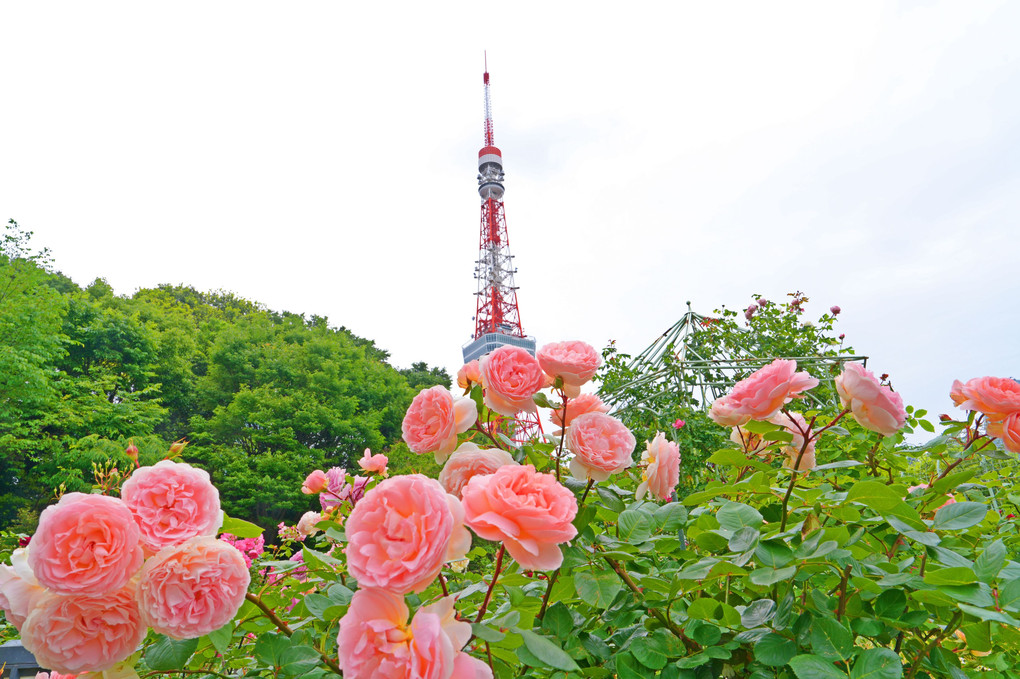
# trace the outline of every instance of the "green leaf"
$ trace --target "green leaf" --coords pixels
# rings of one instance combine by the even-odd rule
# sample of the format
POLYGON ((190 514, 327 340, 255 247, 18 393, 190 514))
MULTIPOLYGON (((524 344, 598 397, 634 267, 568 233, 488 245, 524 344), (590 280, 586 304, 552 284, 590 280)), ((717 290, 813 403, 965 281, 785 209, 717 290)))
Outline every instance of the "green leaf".
POLYGON ((789 566, 787 567, 778 569, 770 568, 759 568, 751 572, 748 577, 752 583, 757 585, 766 586, 791 578, 797 573, 797 566, 789 566))
POLYGON ((858 657, 850 673, 851 679, 898 679, 903 676, 903 667, 898 655, 892 649, 877 647, 864 650, 858 657))
POLYGON ((793 551, 784 543, 780 540, 770 540, 759 543, 755 551, 755 555, 762 564, 773 568, 777 568, 787 565, 793 558, 793 551))
POLYGON ((907 605, 907 598, 903 591, 899 589, 888 589, 878 596, 875 600, 873 606, 877 616, 896 620, 903 613, 907 605))
POLYGON ((618 521, 619 537, 622 539, 632 543, 640 543, 645 541, 651 537, 652 529, 652 522, 649 516, 644 512, 637 510, 629 509, 622 512, 619 516, 618 521))
POLYGON ((266 665, 273 667, 278 667, 282 665, 283 655, 291 646, 291 641, 286 637, 279 634, 271 633, 264 633, 259 636, 254 646, 253 653, 256 659, 266 665))
POLYGON ((1020 610, 1020 579, 1012 580, 1001 587, 999 591, 999 605, 1005 608, 1009 608, 1015 611, 1020 610))
POLYGON ((542 619, 542 628, 557 637, 564 640, 569 638, 574 626, 573 620, 569 608, 561 602, 557 602, 546 610, 544 617, 542 619))
POLYGON ((283 676, 301 676, 321 663, 322 659, 319 653, 309 645, 302 644, 290 646, 282 654, 280 660, 280 671, 283 676))
POLYGON ((745 526, 733 534, 728 543, 729 549, 734 552, 743 552, 755 547, 758 541, 760 533, 759 529, 749 526, 745 526))
POLYGON ((593 572, 581 570, 574 573, 574 583, 577 593, 585 603, 597 608, 607 609, 620 590, 622 586, 615 572, 611 571, 603 571, 593 572))
POLYGON ((961 603, 958 605, 961 610, 966 613, 982 620, 987 620, 999 622, 1016 627, 1020 627, 1020 621, 1005 613, 998 611, 984 609, 961 603))
POLYGON ((478 623, 471 623, 473 635, 485 641, 493 643, 502 641, 506 635, 498 630, 488 626, 478 623))
POLYGON ((741 614, 741 624, 745 627, 749 629, 761 626, 767 622, 775 615, 776 607, 775 601, 768 599, 759 599, 749 603, 741 614))
POLYGON ((797 644, 793 641, 772 632, 762 637, 753 647, 754 656, 760 662, 771 667, 783 667, 797 654, 797 644))
POLYGON ((688 519, 688 513, 685 507, 681 504, 677 502, 671 502, 657 508, 654 513, 654 518, 658 525, 660 530, 665 533, 675 533, 682 529, 688 519))
POLYGON ((942 585, 964 585, 976 582, 977 578, 973 570, 969 568, 959 567, 953 567, 934 570, 928 570, 923 577, 925 583, 937 586, 942 585))
POLYGON ((549 667, 566 671, 578 670, 579 668, 575 661, 557 645, 545 637, 528 630, 521 630, 515 629, 515 631, 522 636, 526 647, 536 658, 549 667))
POLYGON ((880 513, 893 508, 902 501, 902 495, 893 490, 893 486, 888 486, 883 483, 872 481, 860 481, 853 485, 847 495, 846 502, 857 502, 865 505, 880 513))
POLYGON ((990 544, 975 561, 974 571, 978 579, 985 582, 990 582, 998 575, 1005 563, 1007 554, 1003 541, 1000 539, 990 544))
POLYGON ((804 654, 793 657, 788 663, 795 673, 798 679, 846 679, 847 675, 843 672, 836 669, 833 664, 829 661, 816 655, 808 654, 804 654))
POLYGON ((533 395, 532 399, 535 404, 540 407, 553 409, 560 406, 554 406, 549 402, 548 398, 545 393, 538 392, 533 395))
POLYGON ((646 679, 648 672, 633 655, 626 653, 621 653, 616 655, 614 660, 616 669, 616 674, 619 679, 646 679))
POLYGON ((833 618, 825 617, 818 617, 813 620, 810 633, 811 646, 817 655, 836 660, 844 660, 850 657, 853 647, 853 637, 849 630, 833 618))
POLYGON ((778 430, 781 426, 766 422, 752 420, 741 426, 742 429, 749 432, 757 434, 764 434, 768 432, 778 430))
POLYGON ((655 670, 659 670, 665 667, 667 661, 666 650, 658 639, 650 636, 636 638, 632 643, 629 650, 638 661, 646 667, 655 670))
POLYGON ((985 504, 974 502, 957 502, 941 508, 936 512, 932 526, 933 530, 960 530, 969 528, 981 522, 989 510, 985 504))
POLYGON ((231 641, 234 629, 234 624, 232 620, 222 627, 209 633, 207 636, 214 647, 221 654, 225 653, 231 641))
POLYGON ((223 523, 219 531, 220 534, 227 533, 239 538, 252 538, 257 537, 264 532, 263 528, 250 522, 228 516, 224 513, 223 523))
POLYGON ((741 451, 733 448, 725 448, 715 452, 705 461, 709 463, 721 466, 728 466, 743 467, 748 465, 750 461, 741 451))
POLYGON ((612 491, 596 484, 595 488, 597 493, 602 500, 605 507, 610 510, 617 513, 621 512, 625 509, 625 505, 621 499, 612 491))
POLYGON ((763 522, 763 517, 756 509, 741 503, 725 501, 716 516, 721 527, 734 533, 745 527, 759 528, 763 522))
POLYGON ((150 669, 160 672, 167 672, 184 668, 193 653, 198 645, 198 638, 183 640, 175 640, 160 634, 159 639, 145 651, 145 660, 150 669))

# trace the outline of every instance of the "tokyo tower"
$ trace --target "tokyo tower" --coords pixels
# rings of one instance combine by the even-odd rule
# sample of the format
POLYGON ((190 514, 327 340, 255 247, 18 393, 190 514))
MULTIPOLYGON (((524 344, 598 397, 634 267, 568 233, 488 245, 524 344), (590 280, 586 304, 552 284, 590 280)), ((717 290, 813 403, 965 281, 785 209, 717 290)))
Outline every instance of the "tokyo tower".
MULTIPOLYGON (((477 281, 474 339, 463 347, 463 359, 466 364, 504 345, 523 347, 534 356, 536 349, 536 339, 525 335, 521 325, 514 274, 518 271, 513 264, 514 257, 510 253, 503 199, 504 191, 504 176, 501 152, 494 144, 489 75, 486 64, 483 80, 484 90, 484 145, 478 153, 478 190, 481 200, 479 255, 475 263, 474 276, 477 281)), ((513 438, 520 443, 541 433, 541 426, 536 414, 523 412, 518 415, 513 438)))

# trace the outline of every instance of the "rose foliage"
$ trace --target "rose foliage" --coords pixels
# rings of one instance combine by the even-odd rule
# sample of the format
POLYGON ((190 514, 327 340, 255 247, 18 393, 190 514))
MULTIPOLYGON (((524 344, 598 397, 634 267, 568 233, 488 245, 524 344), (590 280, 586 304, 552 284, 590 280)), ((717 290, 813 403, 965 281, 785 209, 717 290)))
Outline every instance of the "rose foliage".
MULTIPOLYGON (((539 353, 545 362, 497 349, 465 383, 466 400, 430 387, 411 408, 405 428, 419 454, 439 454, 450 467, 436 480, 420 475, 386 475, 386 460, 367 453, 360 477, 338 470, 306 470, 305 492, 322 496, 301 526, 287 526, 246 565, 238 550, 259 530, 230 518, 218 529, 231 535, 224 541, 211 538, 208 517, 194 515, 191 537, 152 508, 160 491, 155 477, 140 485, 148 494, 133 501, 138 537, 130 526, 101 531, 72 511, 84 501, 68 494, 47 511, 28 549, 0 571, 0 604, 22 629, 24 642, 58 672, 117 671, 217 676, 440 678, 531 677, 882 679, 925 677, 1020 677, 1020 570, 1013 487, 1002 466, 1017 449, 1016 421, 1020 418, 1020 385, 1003 378, 976 378, 950 387, 957 415, 940 417, 941 434, 921 447, 905 444, 905 435, 935 428, 884 381, 854 363, 826 384, 779 360, 744 378, 709 413, 727 446, 704 452, 706 483, 697 491, 676 496, 681 458, 676 426, 640 441, 591 402, 572 418, 570 404, 594 369, 591 352, 572 342, 539 353), (512 410, 559 409, 564 432, 522 445, 514 444, 512 410), (111 610, 86 627, 105 637, 95 653, 72 622, 96 600, 111 610), (831 389, 840 399, 831 410, 812 409, 805 394, 816 388, 831 389), (95 573, 85 553, 99 533, 108 534, 116 554, 95 555, 95 573), (237 599, 238 565, 252 579, 247 594, 237 599), (143 635, 142 654, 131 655, 143 635)), ((207 508, 208 488, 173 495, 207 508)), ((87 510, 105 518, 121 510, 102 502, 87 510)), ((169 483, 191 483, 191 473, 159 476, 169 483)))

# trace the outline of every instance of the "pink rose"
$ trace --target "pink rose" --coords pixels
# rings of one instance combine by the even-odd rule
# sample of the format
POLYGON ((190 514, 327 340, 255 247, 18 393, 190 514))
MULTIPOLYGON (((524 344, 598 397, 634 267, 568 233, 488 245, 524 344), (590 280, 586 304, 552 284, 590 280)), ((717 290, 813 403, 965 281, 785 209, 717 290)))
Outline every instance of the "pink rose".
POLYGON ((387 468, 388 460, 387 456, 383 454, 372 455, 370 449, 366 448, 364 452, 363 457, 358 460, 359 465, 363 471, 377 473, 385 478, 388 474, 387 468))
POLYGON ((229 545, 212 537, 194 537, 180 545, 165 548, 146 561, 140 576, 137 598, 143 621, 157 632, 175 639, 195 638, 220 628, 234 617, 244 600, 250 580, 249 571, 240 553, 229 545))
POLYGON ((456 398, 445 388, 440 385, 421 390, 411 403, 402 422, 403 439, 414 453, 435 453, 437 462, 442 463, 457 446, 457 435, 466 431, 474 424, 477 418, 477 407, 470 398, 456 398))
POLYGON ((466 522, 475 533, 484 539, 502 542, 512 557, 525 569, 546 571, 559 568, 563 559, 559 544, 570 540, 578 533, 572 523, 578 509, 575 495, 558 482, 553 475, 537 473, 532 465, 510 465, 502 467, 492 474, 474 476, 462 490, 462 499, 466 522))
POLYGON ((359 589, 353 596, 347 612, 339 621, 338 644, 338 662, 346 679, 492 679, 488 665, 460 651, 471 637, 471 624, 454 619, 453 596, 444 598, 435 603, 421 607, 408 625, 409 611, 401 595, 381 589, 359 589))
POLYGON ((319 528, 316 528, 316 524, 322 520, 322 515, 318 512, 310 511, 304 513, 298 522, 296 527, 299 533, 306 537, 311 536, 318 532, 319 528))
POLYGON ((306 477, 301 489, 302 493, 311 495, 319 493, 326 489, 328 484, 328 479, 325 473, 321 470, 315 470, 306 477))
POLYGON ((11 566, 0 565, 0 609, 4 610, 6 618, 16 628, 20 630, 39 597, 47 591, 39 585, 28 564, 27 548, 17 548, 11 555, 11 566))
MULTIPOLYGON (((959 388, 959 393, 966 399, 956 404, 964 410, 971 410, 983 413, 991 420, 1001 420, 1014 413, 1020 412, 1020 384, 1009 378, 987 377, 970 379, 959 388)), ((954 383, 954 391, 959 382, 954 383)))
POLYGON ((633 465, 632 455, 636 446, 636 439, 623 423, 614 417, 600 412, 593 412, 576 417, 567 431, 566 445, 575 456, 570 463, 570 470, 573 476, 579 480, 605 481, 611 475, 620 472, 633 465))
POLYGON ((325 511, 330 510, 346 502, 353 507, 365 494, 365 488, 370 480, 368 477, 356 476, 352 477, 352 483, 347 483, 346 479, 347 475, 345 469, 333 466, 326 474, 328 480, 327 489, 319 495, 321 508, 325 511))
POLYGON ((348 570, 362 587, 378 587, 402 594, 422 591, 436 578, 445 562, 463 557, 470 547, 470 533, 463 527, 464 513, 459 501, 445 491, 438 481, 419 475, 405 475, 384 481, 367 493, 350 514, 346 524, 348 570))
POLYGON ((212 484, 208 472, 185 463, 162 460, 155 465, 139 468, 122 484, 121 497, 132 513, 139 528, 142 546, 151 554, 165 547, 178 544, 197 536, 214 536, 222 523, 222 515, 218 491, 212 484))
POLYGON ((680 462, 680 456, 679 449, 676 443, 668 441, 663 433, 659 432, 652 441, 648 442, 645 450, 642 454, 642 461, 646 466, 642 476, 642 480, 635 492, 635 499, 640 501, 649 491, 653 495, 663 500, 669 500, 679 480, 680 462))
POLYGON ((481 474, 492 474, 502 466, 517 464, 509 453, 500 449, 482 449, 470 442, 462 443, 446 462, 438 478, 440 483, 448 493, 460 499, 464 487, 472 477, 481 474))
POLYGON ((264 551, 264 536, 261 534, 254 538, 241 539, 225 532, 218 538, 227 544, 232 546, 240 552, 245 562, 246 567, 250 568, 254 559, 260 556, 264 551))
POLYGON ((589 394, 585 393, 580 395, 575 398, 568 398, 565 407, 566 414, 564 417, 564 408, 554 409, 550 416, 553 423, 562 429, 568 426, 572 420, 580 415, 591 412, 597 412, 608 413, 609 407, 599 397, 594 394, 589 394))
POLYGON ((674 429, 678 429, 678 430, 684 427, 686 423, 683 419, 676 419, 672 425, 674 429))
POLYGON ((42 595, 22 627, 22 641, 40 665, 63 674, 74 674, 105 671, 133 654, 146 635, 146 628, 141 619, 135 597, 134 585, 128 585, 113 592, 100 595, 73 594, 63 595, 53 592, 42 595))
POLYGON ((127 506, 119 499, 95 494, 67 493, 57 503, 43 510, 28 556, 29 565, 41 585, 59 593, 68 594, 103 594, 121 589, 142 565, 143 553, 139 538, 139 528, 127 506))
POLYGON ((805 443, 805 432, 808 437, 808 442, 797 470, 802 471, 812 469, 815 465, 815 441, 811 438, 811 431, 806 420, 800 413, 794 412, 785 413, 781 412, 768 420, 769 422, 783 427, 793 437, 791 441, 783 447, 782 451, 789 459, 783 465, 791 469, 794 463, 801 455, 801 451, 805 443))
POLYGON ((841 374, 835 378, 836 389, 844 408, 850 408, 854 417, 861 426, 878 433, 889 436, 893 435, 905 425, 906 415, 901 396, 886 386, 882 386, 872 373, 857 363, 848 363, 841 374))
POLYGON ((988 435, 997 437, 1001 439, 1005 448, 1009 451, 1016 453, 1020 453, 1020 412, 1010 414, 1004 420, 990 422, 987 426, 987 431, 988 435))
POLYGON ((481 378, 479 368, 479 364, 477 360, 472 360, 460 368, 456 377, 457 385, 467 393, 474 384, 481 384, 481 378))
POLYGON ((589 344, 579 341, 567 341, 547 344, 538 350, 536 357, 543 371, 552 378, 560 377, 563 381, 563 389, 567 396, 572 398, 579 395, 581 386, 590 381, 601 364, 602 360, 600 354, 589 344))
POLYGON ((512 418, 520 411, 535 413, 537 409, 532 399, 534 395, 545 386, 546 376, 537 360, 523 348, 505 345, 484 356, 479 361, 480 374, 485 391, 484 400, 486 406, 497 413, 512 418))
POLYGON ((763 421, 779 412, 782 407, 794 398, 802 397, 802 392, 817 386, 818 380, 805 372, 796 372, 797 364, 794 360, 776 359, 771 363, 763 367, 748 377, 736 383, 730 392, 713 403, 708 416, 722 426, 736 426, 744 424, 751 419, 763 421))

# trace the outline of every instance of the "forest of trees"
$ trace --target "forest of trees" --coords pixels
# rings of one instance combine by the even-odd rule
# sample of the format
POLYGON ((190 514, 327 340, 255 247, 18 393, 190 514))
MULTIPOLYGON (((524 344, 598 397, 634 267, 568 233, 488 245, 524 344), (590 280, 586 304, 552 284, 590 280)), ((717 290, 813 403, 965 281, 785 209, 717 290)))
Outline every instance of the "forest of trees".
POLYGON ((118 297, 101 277, 83 288, 54 269, 46 250, 35 250, 29 237, 13 220, 4 228, 0 251, 0 525, 30 531, 38 511, 52 500, 56 488, 87 492, 93 483, 93 466, 131 464, 123 450, 133 440, 144 464, 163 457, 173 441, 188 440, 185 459, 210 471, 228 513, 267 526, 295 518, 311 507, 299 491, 302 479, 311 469, 353 465, 366 447, 400 453, 400 425, 407 406, 420 388, 451 383, 447 370, 416 363, 401 371, 388 364, 388 353, 341 326, 332 328, 326 318, 271 310, 227 292, 200 292, 185 285, 163 285, 118 297))

